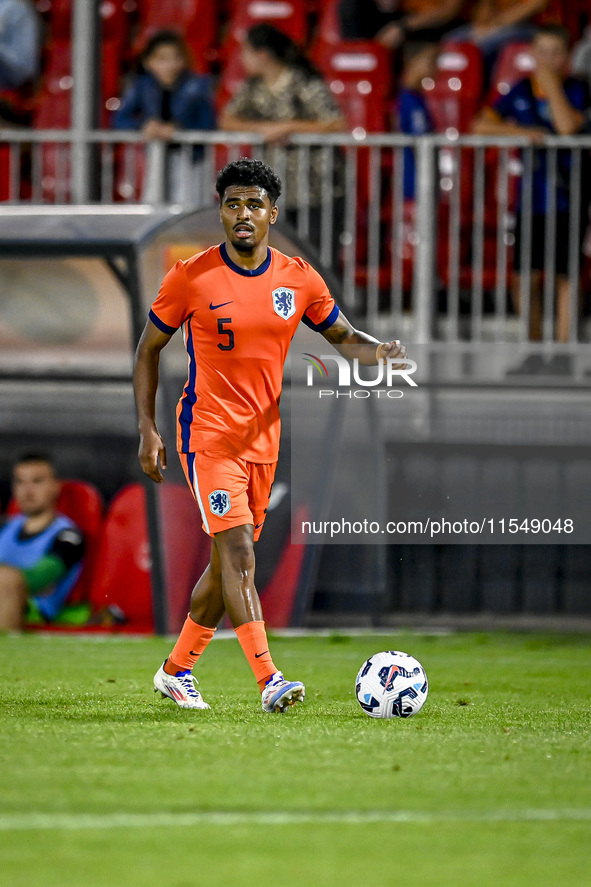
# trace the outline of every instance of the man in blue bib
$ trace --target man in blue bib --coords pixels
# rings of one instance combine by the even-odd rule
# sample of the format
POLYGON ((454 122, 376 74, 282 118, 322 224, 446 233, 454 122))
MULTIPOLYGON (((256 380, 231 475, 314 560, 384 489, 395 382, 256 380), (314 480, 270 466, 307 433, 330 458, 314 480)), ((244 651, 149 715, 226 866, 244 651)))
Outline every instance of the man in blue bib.
POLYGON ((84 548, 83 534, 73 521, 56 511, 56 505, 60 491, 60 484, 51 460, 43 455, 31 454, 22 457, 14 466, 12 481, 13 497, 20 513, 10 517, 0 530, 0 630, 20 630, 25 622, 52 622, 58 618, 81 571, 84 548))

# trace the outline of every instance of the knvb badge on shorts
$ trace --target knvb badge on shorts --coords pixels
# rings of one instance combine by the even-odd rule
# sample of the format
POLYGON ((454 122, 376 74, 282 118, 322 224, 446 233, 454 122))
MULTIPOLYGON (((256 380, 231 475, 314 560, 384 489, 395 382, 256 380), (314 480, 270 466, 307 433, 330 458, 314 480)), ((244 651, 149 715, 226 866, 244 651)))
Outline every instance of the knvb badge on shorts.
POLYGON ((279 287, 272 292, 273 304, 274 309, 277 314, 284 319, 288 319, 294 314, 296 309, 295 302, 295 292, 287 287, 279 287))
POLYGON ((215 490, 209 494, 208 499, 211 513, 218 516, 223 516, 231 509, 231 500, 228 492, 223 490, 215 490))

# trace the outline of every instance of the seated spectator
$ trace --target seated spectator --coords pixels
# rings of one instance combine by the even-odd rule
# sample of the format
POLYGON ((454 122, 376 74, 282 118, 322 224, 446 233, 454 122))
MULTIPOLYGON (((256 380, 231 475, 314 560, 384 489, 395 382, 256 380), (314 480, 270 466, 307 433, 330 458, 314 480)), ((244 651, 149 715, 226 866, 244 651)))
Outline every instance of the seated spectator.
POLYGON ((451 29, 456 28, 463 22, 459 15, 464 4, 463 0, 341 0, 338 10, 342 36, 345 40, 366 39, 374 39, 388 49, 395 49, 402 45, 405 40, 437 42, 451 29))
POLYGON ((470 23, 448 33, 445 39, 451 42, 470 42, 477 45, 483 56, 487 80, 490 76, 495 61, 501 48, 509 43, 524 42, 531 40, 536 28, 532 21, 533 17, 541 13, 548 4, 548 0, 476 0, 475 4, 470 4, 472 10, 470 23))
MULTIPOLYGON (((399 131, 411 135, 423 135, 434 131, 434 125, 427 104, 422 84, 425 79, 435 77, 437 70, 437 58, 440 50, 436 43, 407 43, 403 50, 403 66, 401 74, 401 84, 398 92, 396 117, 399 131)), ((404 148, 404 170, 403 183, 404 201, 413 201, 415 197, 415 156, 412 148, 404 148)))
MULTIPOLYGON (((527 77, 520 81, 491 107, 485 107, 474 122, 473 129, 477 134, 527 137, 533 145, 540 146, 548 134, 573 135, 582 131, 589 102, 588 84, 566 75, 569 56, 569 32, 561 26, 547 25, 539 28, 533 40, 531 49, 536 69, 527 77)), ((568 148, 557 151, 557 169, 554 272, 556 276, 557 310, 556 338, 560 342, 568 342, 571 322, 568 264, 570 233, 570 186, 571 152, 568 148)), ((541 280, 546 261, 546 214, 548 209, 546 151, 540 147, 534 151, 532 194, 530 337, 534 340, 541 340, 543 318, 541 280)), ((512 289, 515 307, 519 313, 521 298, 521 283, 522 201, 519 197, 514 255, 515 271, 512 289)), ((579 243, 584 236, 588 208, 587 171, 583 161, 583 173, 579 243)))
MULTIPOLYGON (((69 595, 79 575, 84 551, 84 543, 81 531, 71 520, 55 511, 60 488, 52 462, 48 457, 38 454, 28 454, 19 459, 13 470, 12 484, 13 496, 19 511, 17 515, 8 519, 0 530, 0 630, 19 630, 27 622, 45 623, 58 620, 66 605, 69 595)), ((82 621, 88 616, 85 611, 82 621)))
MULTIPOLYGON (((122 99, 120 108, 113 114, 112 125, 117 130, 141 130, 147 140, 173 141, 178 130, 212 130, 216 126, 209 77, 191 72, 188 49, 183 39, 175 31, 160 31, 152 36, 141 55, 140 72, 122 99)), ((189 170, 183 169, 178 148, 168 153, 168 199, 174 202, 188 203, 198 206, 202 205, 204 192, 200 167, 204 150, 196 147, 192 153, 192 163, 189 170)), ((143 197, 149 201, 152 182, 148 171, 147 193, 143 197)))
POLYGON ((0 0, 0 90, 8 90, 17 89, 35 78, 39 72, 40 50, 40 32, 38 16, 30 0, 0 0))
MULTIPOLYGON (((270 24, 261 23, 248 30, 242 50, 242 59, 248 78, 220 114, 221 129, 257 133, 270 145, 286 145, 292 135, 299 133, 314 133, 321 134, 344 131, 347 126, 345 118, 319 72, 288 37, 270 24)), ((300 181, 298 152, 286 147, 284 176, 286 216, 292 224, 297 224, 297 216, 305 201, 309 210, 316 210, 321 206, 323 180, 322 149, 313 147, 310 152, 308 183, 306 187, 300 181)), ((333 195, 342 200, 342 166, 339 153, 334 153, 333 195)), ((320 212, 309 212, 310 239, 316 247, 320 240, 320 212)), ((281 167, 281 159, 275 161, 271 151, 265 155, 265 161, 281 167)), ((339 218, 338 207, 334 217, 339 218)))

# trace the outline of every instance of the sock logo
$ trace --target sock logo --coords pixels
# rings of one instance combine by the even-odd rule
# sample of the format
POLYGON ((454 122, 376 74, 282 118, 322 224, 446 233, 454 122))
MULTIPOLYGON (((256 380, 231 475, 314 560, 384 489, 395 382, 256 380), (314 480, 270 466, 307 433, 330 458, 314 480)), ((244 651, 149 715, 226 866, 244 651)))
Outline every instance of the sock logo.
POLYGON ((255 658, 259 658, 263 656, 268 653, 269 653, 269 650, 267 650, 262 653, 256 654, 255 653, 255 658))

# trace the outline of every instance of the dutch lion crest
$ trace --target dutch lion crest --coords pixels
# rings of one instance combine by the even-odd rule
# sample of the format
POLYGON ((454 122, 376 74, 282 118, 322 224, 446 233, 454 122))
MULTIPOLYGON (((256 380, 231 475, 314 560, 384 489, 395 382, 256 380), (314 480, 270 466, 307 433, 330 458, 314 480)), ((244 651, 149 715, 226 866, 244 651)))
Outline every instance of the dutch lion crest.
POLYGON ((231 503, 229 493, 223 490, 215 490, 208 495, 210 511, 217 516, 223 516, 231 509, 231 503))
POLYGON ((282 318, 287 319, 291 317, 295 312, 295 292, 287 287, 279 287, 272 292, 273 306, 276 313, 282 318))

